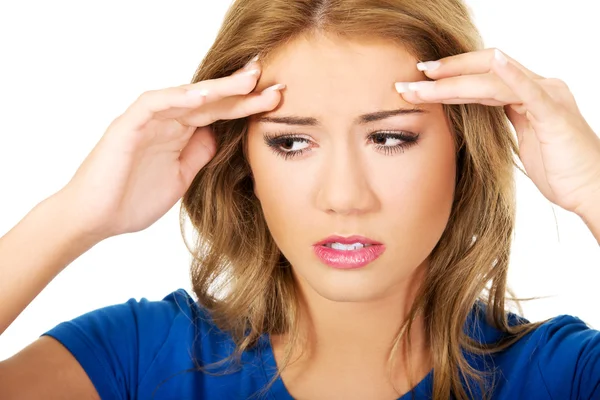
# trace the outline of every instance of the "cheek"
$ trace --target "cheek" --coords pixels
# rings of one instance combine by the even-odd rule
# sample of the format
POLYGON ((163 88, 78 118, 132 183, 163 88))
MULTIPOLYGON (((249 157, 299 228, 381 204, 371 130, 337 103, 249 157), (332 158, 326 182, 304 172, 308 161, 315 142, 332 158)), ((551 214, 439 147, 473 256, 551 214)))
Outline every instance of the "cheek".
MULTIPOLYGON (((400 155, 383 158, 379 156, 373 157, 368 169, 377 172, 369 175, 369 186, 381 206, 374 215, 365 216, 365 224, 372 224, 388 239, 401 236, 408 247, 423 246, 427 247, 438 240, 447 223, 453 199, 455 180, 455 160, 451 136, 448 131, 446 141, 441 134, 428 135, 428 142, 424 142, 400 155)), ((317 209, 311 199, 315 193, 321 163, 316 160, 284 160, 274 155, 262 142, 255 139, 249 141, 248 155, 254 178, 254 191, 260 201, 267 224, 276 243, 282 249, 295 249, 299 240, 314 239, 315 231, 322 233, 329 230, 327 217, 317 209)))
MULTIPOLYGON (((456 166, 451 142, 446 146, 429 146, 428 151, 423 151, 409 163, 403 164, 402 173, 393 178, 388 177, 387 186, 383 181, 380 190, 384 212, 395 237, 409 238, 414 241, 420 241, 430 237, 432 242, 437 240, 447 224, 454 197, 456 166)), ((422 148, 428 145, 423 143, 422 148)))
POLYGON ((277 169, 277 162, 263 162, 261 167, 253 168, 255 184, 255 194, 259 199, 263 208, 266 217, 279 218, 289 218, 295 214, 299 207, 306 207, 308 189, 302 179, 307 180, 299 173, 291 169, 277 169))
POLYGON ((310 185, 313 180, 311 174, 307 174, 305 170, 297 167, 295 161, 286 161, 276 156, 263 145, 253 149, 250 143, 249 152, 249 158, 254 180, 254 193, 260 201, 264 216, 271 233, 277 244, 281 246, 283 241, 286 241, 286 236, 294 236, 304 229, 303 225, 307 220, 306 216, 311 212, 309 201, 310 185))

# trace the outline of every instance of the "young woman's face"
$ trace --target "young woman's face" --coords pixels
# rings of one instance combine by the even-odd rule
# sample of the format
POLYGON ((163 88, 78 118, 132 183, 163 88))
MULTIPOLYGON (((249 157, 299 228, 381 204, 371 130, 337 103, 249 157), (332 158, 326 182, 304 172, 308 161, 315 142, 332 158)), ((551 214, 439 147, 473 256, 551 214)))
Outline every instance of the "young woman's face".
POLYGON ((415 276, 427 266, 427 257, 439 240, 447 224, 453 199, 455 180, 455 151, 451 131, 441 105, 414 106, 404 101, 394 89, 394 82, 425 80, 424 75, 416 69, 417 60, 399 46, 383 41, 351 42, 326 36, 296 39, 277 51, 265 66, 257 89, 261 90, 275 83, 287 84, 282 102, 275 111, 251 117, 248 136, 248 156, 255 183, 255 193, 260 201, 270 231, 276 243, 290 263, 302 288, 334 301, 365 301, 378 299, 404 290, 415 276), (380 244, 356 250, 340 249, 340 245, 317 245, 332 235, 346 237, 358 235, 380 244))

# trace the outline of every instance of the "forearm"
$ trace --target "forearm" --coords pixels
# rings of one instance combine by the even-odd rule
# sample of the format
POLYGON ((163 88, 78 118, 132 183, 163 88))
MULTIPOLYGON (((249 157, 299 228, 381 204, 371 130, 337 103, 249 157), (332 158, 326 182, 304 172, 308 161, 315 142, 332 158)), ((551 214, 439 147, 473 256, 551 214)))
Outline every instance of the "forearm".
POLYGON ((39 204, 28 213, 16 226, 0 239, 0 333, 1 335, 25 308, 47 285, 52 279, 74 260, 96 244, 100 240, 95 240, 80 232, 70 220, 67 205, 61 201, 58 195, 54 195, 39 204))

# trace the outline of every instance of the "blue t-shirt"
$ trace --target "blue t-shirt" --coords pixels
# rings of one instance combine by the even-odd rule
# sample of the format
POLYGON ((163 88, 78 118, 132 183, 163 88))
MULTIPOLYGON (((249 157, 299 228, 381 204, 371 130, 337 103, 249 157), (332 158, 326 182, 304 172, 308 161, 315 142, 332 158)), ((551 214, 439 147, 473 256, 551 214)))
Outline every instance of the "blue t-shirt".
MULTIPOLYGON (((279 377, 267 391, 263 390, 275 375, 276 365, 268 337, 264 335, 253 349, 243 354, 241 368, 234 370, 227 366, 229 373, 208 373, 197 371, 197 366, 221 361, 231 354, 233 347, 231 337, 217 328, 211 321, 210 315, 192 299, 185 290, 179 289, 160 301, 134 300, 97 310, 60 324, 45 334, 57 339, 74 355, 91 379, 102 399, 248 399, 292 399, 279 377)), ((469 363, 481 370, 484 362, 496 368, 496 383, 492 399, 600 399, 600 332, 589 328, 578 318, 562 314, 529 334, 505 351, 489 356, 467 357, 469 363)), ((474 307, 465 326, 472 337, 482 342, 496 341, 502 334, 486 323, 483 314, 474 307)), ((415 386, 416 399, 429 399, 431 394, 433 372, 415 386)), ((510 313, 512 324, 525 319, 510 313)), ((409 400, 412 394, 408 393, 400 399, 409 400)))

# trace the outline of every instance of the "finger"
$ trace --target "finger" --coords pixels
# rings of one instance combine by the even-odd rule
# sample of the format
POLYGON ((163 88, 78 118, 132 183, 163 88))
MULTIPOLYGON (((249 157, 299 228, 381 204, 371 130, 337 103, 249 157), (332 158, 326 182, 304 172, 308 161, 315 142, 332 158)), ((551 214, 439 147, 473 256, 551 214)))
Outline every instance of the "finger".
POLYGON ((435 81, 405 82, 400 82, 396 83, 396 90, 402 95, 404 99, 413 103, 434 103, 459 104, 462 99, 464 104, 471 103, 478 103, 495 106, 518 103, 521 101, 506 84, 499 78, 495 74, 488 74, 469 75, 446 78, 435 81))
MULTIPOLYGON (((417 64, 417 68, 425 73, 427 77, 435 80, 455 76, 478 74, 483 74, 491 71, 493 62, 495 49, 487 49, 483 50, 464 53, 457 55, 443 58, 439 60, 426 62, 417 64)), ((542 77, 534 73, 523 66, 515 60, 507 56, 508 61, 532 79, 541 79, 542 77)))
POLYGON ((203 166, 207 164, 212 158, 216 152, 216 142, 213 131, 210 127, 206 126, 196 130, 185 147, 181 152, 179 157, 181 164, 181 173, 185 183, 185 186, 189 186, 194 178, 203 166))
POLYGON ((511 106, 504 107, 507 117, 512 124, 515 130, 517 138, 517 143, 520 149, 522 147, 524 138, 524 133, 527 129, 529 125, 529 122, 524 114, 520 112, 511 106))
POLYGON ((245 66, 234 72, 232 75, 236 75, 248 70, 249 70, 255 67, 259 67, 258 60, 259 60, 259 56, 257 55, 249 61, 248 62, 245 66))
POLYGON ((261 72, 262 72, 258 64, 249 69, 247 69, 226 77, 203 81, 181 87, 187 91, 188 96, 192 97, 205 95, 208 102, 218 101, 223 98, 231 96, 248 94, 254 90, 258 82, 261 72))
POLYGON ((198 109, 188 113, 177 120, 184 125, 193 126, 204 126, 209 125, 219 120, 226 120, 244 118, 256 114, 273 110, 280 103, 282 96, 281 92, 285 87, 285 85, 277 84, 266 89, 260 93, 256 93, 240 96, 234 96, 225 98, 218 102, 208 103, 198 109))
MULTIPOLYGON (((231 75, 232 76, 243 74, 248 71, 256 70, 260 70, 261 68, 260 64, 258 63, 259 55, 257 55, 249 60, 244 67, 240 68, 231 75)), ((160 113, 160 116, 164 118, 171 118, 180 117, 185 112, 190 110, 188 106, 187 109, 179 108, 174 108, 164 112, 160 113)), ((207 88, 198 88, 199 84, 190 84, 186 85, 180 86, 190 91, 189 93, 192 97, 195 93, 201 97, 204 92, 208 95, 209 89, 207 88), (198 93, 193 91, 198 90, 198 93)), ((220 97, 218 93, 211 95, 209 101, 218 101, 220 97)), ((247 72, 251 75, 254 75, 254 73, 247 72)))
POLYGON ((556 121, 562 117, 559 106, 542 87, 541 85, 529 77, 522 71, 509 62, 502 52, 496 50, 493 66, 493 70, 498 77, 519 97, 520 101, 525 107, 530 115, 538 121, 551 122, 556 121))
POLYGON ((207 103, 217 101, 225 97, 248 94, 256 87, 260 73, 260 69, 253 69, 232 76, 199 82, 199 83, 145 92, 129 107, 126 113, 126 118, 137 127, 142 126, 154 118, 171 118, 197 108, 207 103))
POLYGON ((527 109, 522 104, 520 105, 508 105, 507 108, 511 108, 510 109, 518 114, 522 115, 526 115, 527 109))
MULTIPOLYGON (((499 106, 503 105, 498 102, 491 100, 487 100, 464 98, 466 99, 460 98, 452 98, 448 99, 445 99, 438 102, 440 104, 456 105, 459 104, 480 104, 488 106, 499 106)), ((428 102, 420 100, 417 95, 416 100, 412 101, 412 99, 404 99, 408 102, 414 104, 423 104, 428 102)))

